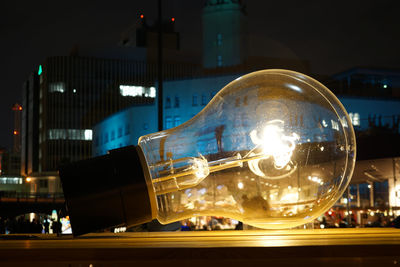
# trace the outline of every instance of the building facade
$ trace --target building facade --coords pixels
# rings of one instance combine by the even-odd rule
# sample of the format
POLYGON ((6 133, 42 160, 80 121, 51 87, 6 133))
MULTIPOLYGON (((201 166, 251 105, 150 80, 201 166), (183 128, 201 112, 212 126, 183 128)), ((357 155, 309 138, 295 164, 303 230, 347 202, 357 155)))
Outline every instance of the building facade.
POLYGON ((102 119, 124 108, 137 104, 153 103, 155 98, 154 79, 155 74, 150 71, 144 62, 75 57, 52 57, 47 59, 39 68, 37 73, 33 73, 24 86, 23 91, 22 138, 22 175, 29 176, 55 174, 58 166, 64 162, 75 161, 92 156, 92 126, 102 119))
POLYGON ((247 48, 246 41, 246 16, 244 6, 240 1, 230 1, 210 0, 205 3, 202 16, 203 28, 203 67, 208 68, 227 67, 241 64, 245 61, 247 48))

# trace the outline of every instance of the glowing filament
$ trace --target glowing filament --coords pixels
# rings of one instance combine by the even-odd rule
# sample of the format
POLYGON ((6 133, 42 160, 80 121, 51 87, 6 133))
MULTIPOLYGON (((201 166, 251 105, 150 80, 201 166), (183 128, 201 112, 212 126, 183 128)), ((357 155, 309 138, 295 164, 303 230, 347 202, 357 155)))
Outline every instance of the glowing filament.
MULTIPOLYGON (((254 144, 261 148, 261 153, 265 159, 272 157, 274 161, 274 167, 279 170, 287 167, 288 171, 290 171, 290 166, 287 165, 291 162, 291 158, 296 145, 294 141, 299 140, 299 137, 295 132, 288 136, 284 135, 282 126, 284 122, 280 120, 274 120, 267 123, 267 124, 264 128, 260 139, 256 130, 253 130, 250 134, 251 139, 254 144)), ((257 175, 265 177, 265 175, 258 166, 258 164, 261 159, 257 159, 249 162, 249 168, 257 175)), ((253 153, 248 154, 252 155, 253 153)))

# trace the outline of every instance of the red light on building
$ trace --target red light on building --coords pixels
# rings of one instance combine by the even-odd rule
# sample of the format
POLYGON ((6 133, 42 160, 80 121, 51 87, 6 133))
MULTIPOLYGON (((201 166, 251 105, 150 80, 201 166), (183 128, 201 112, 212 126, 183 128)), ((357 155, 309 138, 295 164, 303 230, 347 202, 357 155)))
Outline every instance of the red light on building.
POLYGON ((18 104, 14 104, 12 108, 13 111, 21 111, 22 110, 22 106, 18 104))
POLYGON ((173 16, 171 19, 172 22, 175 22, 175 18, 173 16))
POLYGON ((143 19, 144 17, 144 15, 142 13, 140 16, 140 19, 143 19))

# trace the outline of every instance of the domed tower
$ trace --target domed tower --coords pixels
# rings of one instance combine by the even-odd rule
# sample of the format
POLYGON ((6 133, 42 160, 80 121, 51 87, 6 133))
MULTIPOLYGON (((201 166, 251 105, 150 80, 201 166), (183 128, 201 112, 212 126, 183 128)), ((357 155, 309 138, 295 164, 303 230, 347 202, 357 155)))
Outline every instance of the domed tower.
POLYGON ((203 9, 203 14, 202 18, 203 24, 203 66, 206 68, 212 68, 232 66, 243 63, 245 58, 246 46, 246 16, 243 3, 239 0, 207 0, 203 9))

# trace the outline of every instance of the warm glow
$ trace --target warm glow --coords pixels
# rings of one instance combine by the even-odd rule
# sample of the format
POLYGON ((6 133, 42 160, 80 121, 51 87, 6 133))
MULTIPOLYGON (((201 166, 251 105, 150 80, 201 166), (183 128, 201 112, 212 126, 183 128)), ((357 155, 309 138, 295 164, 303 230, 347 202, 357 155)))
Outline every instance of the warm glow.
POLYGON ((27 177, 26 179, 26 183, 27 181, 28 183, 32 181, 32 178, 31 177, 27 177))
POLYGON ((143 13, 142 15, 141 13, 140 18, 143 19, 144 17, 143 13))
POLYGON ((18 131, 14 130, 13 134, 16 135, 18 134, 18 131))
POLYGON ((276 169, 282 169, 290 162, 293 151, 296 145, 294 141, 299 140, 299 136, 295 133, 293 133, 289 136, 283 134, 283 126, 284 122, 280 120, 274 120, 267 123, 263 130, 262 136, 263 137, 259 138, 255 129, 250 134, 251 139, 254 144, 262 147, 262 153, 267 157, 274 157, 274 164, 276 169))
POLYGON ((239 189, 243 189, 244 187, 243 183, 241 182, 239 182, 237 186, 238 186, 239 189))
POLYGON ((247 155, 253 157, 258 157, 258 159, 250 160, 248 164, 251 171, 258 176, 272 178, 276 179, 285 177, 296 171, 296 166, 291 162, 291 158, 296 145, 295 142, 301 138, 295 133, 291 133, 291 135, 285 135, 283 128, 284 122, 280 120, 273 120, 268 122, 267 122, 260 137, 256 130, 253 130, 250 134, 251 141, 257 146, 247 155), (275 170, 286 170, 285 174, 273 177, 269 177, 260 169, 259 164, 260 161, 269 158, 273 158, 275 170), (262 152, 255 152, 260 148, 262 152))
POLYGON ((173 16, 171 19, 172 22, 175 22, 175 18, 173 16))
POLYGON ((195 158, 192 161, 192 168, 195 172, 195 174, 198 178, 202 179, 208 176, 210 172, 208 167, 208 163, 206 159, 202 158, 201 159, 195 158))

